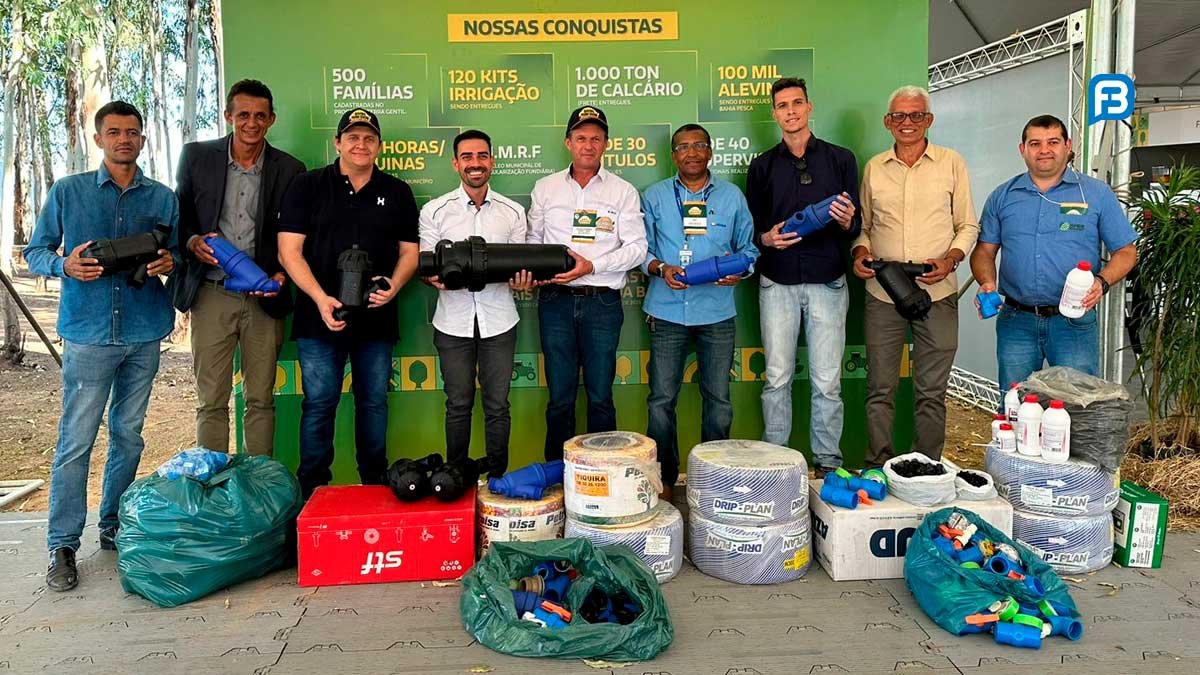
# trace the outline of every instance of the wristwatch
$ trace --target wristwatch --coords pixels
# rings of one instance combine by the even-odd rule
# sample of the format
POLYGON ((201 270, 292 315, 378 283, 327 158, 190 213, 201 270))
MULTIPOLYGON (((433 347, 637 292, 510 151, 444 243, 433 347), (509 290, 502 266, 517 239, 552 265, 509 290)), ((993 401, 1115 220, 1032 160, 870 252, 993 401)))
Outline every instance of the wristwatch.
POLYGON ((1102 287, 1102 295, 1107 294, 1110 288, 1111 284, 1101 275, 1096 275, 1100 282, 1102 287))
POLYGON ((654 275, 659 277, 665 279, 665 268, 666 264, 662 261, 658 261, 659 263, 657 267, 654 272, 654 275))

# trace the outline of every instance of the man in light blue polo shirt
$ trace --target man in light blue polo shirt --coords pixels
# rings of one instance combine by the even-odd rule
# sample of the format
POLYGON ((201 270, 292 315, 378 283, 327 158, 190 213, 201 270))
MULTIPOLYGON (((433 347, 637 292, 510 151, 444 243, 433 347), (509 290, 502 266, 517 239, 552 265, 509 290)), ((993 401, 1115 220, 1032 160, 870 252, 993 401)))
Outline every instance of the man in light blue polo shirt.
POLYGON ((1024 127, 1019 149, 1029 170, 998 186, 988 198, 983 211, 979 241, 971 257, 971 267, 982 293, 997 290, 996 255, 1003 248, 998 287, 1006 302, 997 319, 997 351, 1001 392, 1011 383, 1023 381, 1046 362, 1053 366, 1066 366, 1095 375, 1098 371, 1098 333, 1095 306, 1109 287, 1124 278, 1136 264, 1136 234, 1112 190, 1103 182, 1080 174, 1067 166, 1072 147, 1064 122, 1050 114, 1033 117, 1024 127), (1082 304, 1088 311, 1079 320, 1059 315, 1058 306, 1067 274, 1083 260, 1099 271, 1082 304), (1100 242, 1112 253, 1107 264, 1100 268, 1100 242))
POLYGON ((689 286, 676 278, 689 263, 741 252, 756 260, 759 253, 753 243, 753 219, 743 194, 732 184, 711 175, 707 168, 712 156, 711 137, 700 124, 684 124, 672 135, 672 159, 678 170, 677 175, 649 186, 643 197, 648 250, 642 269, 652 276, 643 308, 648 317, 651 345, 648 369, 650 382, 648 435, 656 441, 664 488, 664 498, 669 500, 678 475, 679 458, 675 409, 691 340, 695 340, 702 403, 701 441, 728 439, 733 415, 729 391, 729 375, 733 356, 736 313, 733 288, 742 277, 726 276, 711 284, 689 286))

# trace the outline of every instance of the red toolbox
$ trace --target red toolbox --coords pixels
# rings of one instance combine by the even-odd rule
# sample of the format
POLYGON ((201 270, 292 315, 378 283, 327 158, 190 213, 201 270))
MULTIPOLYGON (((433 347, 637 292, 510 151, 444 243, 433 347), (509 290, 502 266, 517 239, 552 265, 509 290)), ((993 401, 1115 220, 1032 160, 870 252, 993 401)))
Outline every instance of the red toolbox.
POLYGON ((317 489, 297 518, 299 586, 315 586, 450 579, 460 578, 474 563, 475 517, 475 491, 473 487, 456 502, 444 503, 429 497, 416 502, 402 502, 385 486, 328 486, 317 489))

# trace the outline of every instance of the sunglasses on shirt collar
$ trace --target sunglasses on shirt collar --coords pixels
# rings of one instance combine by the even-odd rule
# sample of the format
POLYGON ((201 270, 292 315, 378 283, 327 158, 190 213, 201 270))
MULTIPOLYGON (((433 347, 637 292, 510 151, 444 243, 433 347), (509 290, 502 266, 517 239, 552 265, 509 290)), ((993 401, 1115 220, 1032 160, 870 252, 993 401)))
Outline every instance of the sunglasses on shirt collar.
POLYGON ((801 185, 808 185, 812 183, 812 177, 808 170, 807 160, 804 156, 800 158, 794 158, 792 162, 793 166, 799 173, 799 181, 801 185))

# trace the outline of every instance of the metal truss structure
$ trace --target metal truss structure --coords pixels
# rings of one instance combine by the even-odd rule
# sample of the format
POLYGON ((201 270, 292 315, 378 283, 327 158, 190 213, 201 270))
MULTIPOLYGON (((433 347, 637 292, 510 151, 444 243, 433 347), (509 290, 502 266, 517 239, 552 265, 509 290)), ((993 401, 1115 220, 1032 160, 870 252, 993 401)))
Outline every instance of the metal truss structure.
POLYGON ((955 366, 951 370, 947 393, 949 397, 993 414, 996 411, 999 393, 998 383, 955 366))

